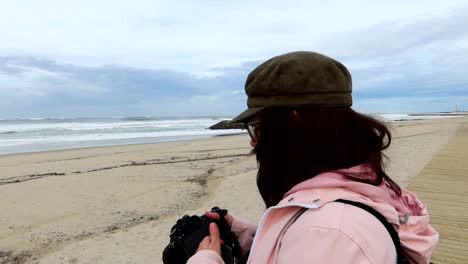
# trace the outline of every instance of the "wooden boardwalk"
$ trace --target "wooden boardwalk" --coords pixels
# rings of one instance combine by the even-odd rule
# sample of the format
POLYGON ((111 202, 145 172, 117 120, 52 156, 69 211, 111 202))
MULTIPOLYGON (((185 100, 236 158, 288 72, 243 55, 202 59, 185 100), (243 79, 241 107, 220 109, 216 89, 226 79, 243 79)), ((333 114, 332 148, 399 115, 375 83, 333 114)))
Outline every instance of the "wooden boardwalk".
POLYGON ((456 135, 437 155, 409 185, 408 189, 416 193, 420 199, 428 205, 432 225, 440 232, 440 241, 432 260, 436 264, 448 263, 461 264, 468 264, 468 121, 464 125, 459 129, 456 135))

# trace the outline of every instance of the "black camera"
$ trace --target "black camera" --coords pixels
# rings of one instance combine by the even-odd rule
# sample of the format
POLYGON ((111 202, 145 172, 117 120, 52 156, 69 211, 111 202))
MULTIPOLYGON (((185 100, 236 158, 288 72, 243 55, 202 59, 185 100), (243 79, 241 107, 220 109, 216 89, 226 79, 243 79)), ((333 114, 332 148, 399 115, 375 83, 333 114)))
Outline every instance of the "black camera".
POLYGON ((179 219, 171 229, 169 245, 164 249, 162 258, 164 264, 185 264, 190 257, 195 254, 201 241, 207 236, 209 236, 209 223, 216 223, 220 232, 220 238, 225 242, 221 247, 221 256, 226 264, 233 264, 237 263, 240 256, 240 247, 236 236, 231 230, 224 217, 228 211, 214 206, 211 211, 219 214, 221 220, 216 220, 210 219, 206 216, 195 216, 197 215, 190 216, 186 215, 179 219))

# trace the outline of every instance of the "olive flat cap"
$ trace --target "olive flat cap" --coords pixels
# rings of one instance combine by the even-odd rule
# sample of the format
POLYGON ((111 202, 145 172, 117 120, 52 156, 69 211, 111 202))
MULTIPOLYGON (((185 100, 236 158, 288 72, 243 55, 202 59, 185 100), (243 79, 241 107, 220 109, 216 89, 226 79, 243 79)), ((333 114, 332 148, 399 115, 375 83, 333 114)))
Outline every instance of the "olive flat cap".
POLYGON ((298 51, 276 56, 261 64, 249 74, 245 84, 245 91, 248 97, 247 103, 248 109, 234 118, 231 122, 236 123, 244 122, 256 114, 268 107, 301 107, 306 106, 329 107, 348 107, 352 106, 352 80, 351 75, 345 66, 339 62, 329 57, 318 53, 305 51, 298 51))

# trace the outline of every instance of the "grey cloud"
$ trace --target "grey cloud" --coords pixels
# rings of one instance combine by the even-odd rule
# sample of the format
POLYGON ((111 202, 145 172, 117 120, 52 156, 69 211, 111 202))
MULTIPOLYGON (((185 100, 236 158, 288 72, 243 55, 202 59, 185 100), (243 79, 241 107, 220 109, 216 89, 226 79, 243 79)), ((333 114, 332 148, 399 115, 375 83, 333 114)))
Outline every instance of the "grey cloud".
MULTIPOLYGON (((8 104, 8 108, 1 111, 4 115, 27 112, 42 115, 60 116, 64 113, 79 115, 106 114, 113 113, 117 115, 142 115, 163 113, 169 113, 172 108, 174 113, 198 115, 213 115, 209 110, 211 105, 213 111, 219 113, 238 112, 234 109, 242 108, 241 100, 229 100, 233 98, 243 98, 237 93, 242 90, 243 80, 233 71, 227 71, 219 76, 202 78, 178 71, 142 69, 118 65, 109 65, 89 67, 31 57, 0 57, 0 90, 8 100, 15 104, 8 104)), ((6 103, 1 102, 0 106, 6 107, 6 103)))
MULTIPOLYGON (((39 80, 38 85, 52 85, 56 82, 71 81, 79 81, 85 84, 101 87, 113 92, 123 92, 127 93, 131 91, 164 95, 178 94, 187 95, 194 93, 204 93, 215 90, 222 89, 228 89, 216 78, 198 78, 190 74, 182 72, 169 70, 157 70, 134 68, 116 64, 92 67, 81 66, 49 60, 30 57, 0 57, 0 73, 7 75, 23 76, 27 73, 36 73, 39 80)), ((229 76, 219 78, 228 78, 229 76)), ((0 87, 4 85, 0 83, 0 87)))
POLYGON ((437 99, 441 101, 448 96, 468 96, 468 76, 465 69, 468 65, 468 51, 464 43, 468 43, 468 32, 466 28, 468 24, 468 8, 462 8, 440 16, 423 18, 409 22, 393 21, 371 26, 365 30, 354 32, 343 36, 327 39, 323 50, 345 63, 352 73, 355 90, 355 97, 359 99, 366 98, 380 100, 384 98, 397 98, 401 100, 420 97, 437 99))
MULTIPOLYGON (((99 66, 83 66, 35 57, 11 57, 0 57, 0 90, 3 96, 0 100, 0 113, 7 117, 29 113, 57 116, 67 113, 71 115, 148 115, 169 114, 191 115, 234 114, 245 107, 245 96, 242 88, 247 74, 267 58, 260 60, 246 61, 238 66, 228 67, 217 67, 210 69, 214 74, 200 77, 181 71, 145 69, 115 64, 99 66)), ((401 101, 414 102, 413 109, 426 107, 425 103, 414 98, 433 98, 432 105, 447 106, 452 102, 468 96, 468 77, 466 70, 468 63, 468 52, 466 48, 468 33, 465 29, 468 22, 468 8, 463 8, 443 16, 422 18, 410 23, 406 23, 395 21, 372 26, 365 30, 326 39, 318 50, 330 55, 345 63, 352 72, 355 90, 354 94, 357 104, 371 104, 377 106, 387 98, 391 102, 401 101)))
POLYGON ((468 24, 468 7, 464 7, 441 16, 436 16, 417 19, 410 22, 394 21, 390 21, 374 25, 364 30, 353 32, 336 37, 332 37, 319 45, 330 52, 339 56, 343 59, 348 59, 351 57, 358 57, 362 59, 375 57, 390 56, 395 54, 408 53, 424 53, 426 48, 430 50, 435 50, 440 48, 445 49, 447 45, 452 46, 456 41, 466 39, 468 32, 466 28, 468 24))

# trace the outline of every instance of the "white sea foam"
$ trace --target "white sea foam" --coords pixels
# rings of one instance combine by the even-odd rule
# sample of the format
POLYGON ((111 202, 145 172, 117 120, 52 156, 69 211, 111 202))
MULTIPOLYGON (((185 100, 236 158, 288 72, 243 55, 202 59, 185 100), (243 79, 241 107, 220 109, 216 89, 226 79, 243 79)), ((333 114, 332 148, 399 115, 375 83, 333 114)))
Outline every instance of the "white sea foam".
MULTIPOLYGON (((96 118, 92 119, 82 118, 56 118, 52 119, 42 118, 7 120, 0 120, 0 154, 72 148, 94 146, 106 146, 113 145, 191 139, 208 137, 218 135, 236 134, 246 132, 241 130, 208 130, 207 128, 225 119, 216 117, 175 119, 163 119, 148 117, 131 117, 129 118, 96 118)), ((438 115, 414 115, 402 113, 400 114, 380 114, 374 115, 381 119, 388 121, 441 118, 446 117, 438 115)))
POLYGON ((130 118, 88 119, 44 119, 0 120, 0 154, 70 148, 88 146, 98 146, 124 144, 152 142, 201 138, 210 136, 243 133, 243 130, 212 130, 206 129, 226 118, 195 118, 159 120, 155 118, 145 117, 130 118))
POLYGON ((453 116, 442 115, 438 115, 434 114, 435 115, 425 114, 414 114, 399 113, 395 114, 374 114, 380 117, 386 121, 406 121, 415 120, 428 119, 449 118, 453 116))
POLYGON ((144 133, 126 133, 104 134, 86 134, 82 135, 60 136, 52 136, 40 138, 16 139, 0 139, 0 146, 10 146, 43 143, 77 142, 86 141, 97 141, 121 139, 146 138, 180 137, 193 136, 206 136, 225 135, 242 133, 245 131, 234 129, 230 130, 209 130, 203 131, 199 130, 177 131, 154 132, 144 133))
POLYGON ((210 126, 223 119, 207 119, 196 119, 174 120, 143 121, 116 121, 94 122, 54 122, 50 121, 29 123, 9 122, 11 123, 0 123, 0 133, 11 132, 9 131, 22 132, 31 132, 45 130, 62 130, 79 131, 86 130, 109 129, 134 128, 152 128, 156 129, 161 128, 167 128, 180 129, 196 127, 199 128, 205 128, 210 126))

